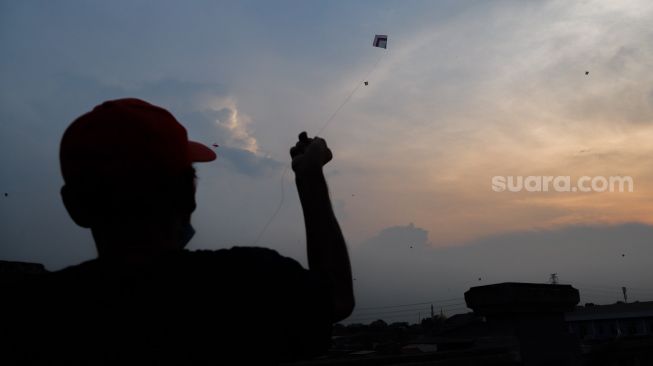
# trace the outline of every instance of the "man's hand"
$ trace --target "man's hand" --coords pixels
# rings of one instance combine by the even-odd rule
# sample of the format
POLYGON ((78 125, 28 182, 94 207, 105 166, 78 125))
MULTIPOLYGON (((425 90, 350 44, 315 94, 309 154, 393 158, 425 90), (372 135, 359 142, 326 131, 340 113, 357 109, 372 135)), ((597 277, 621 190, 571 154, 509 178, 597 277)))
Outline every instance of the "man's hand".
POLYGON ((306 176, 321 172, 323 166, 327 164, 333 157, 331 150, 328 147, 325 140, 320 137, 308 138, 306 131, 299 134, 299 140, 294 147, 290 148, 290 153, 292 160, 292 168, 297 176, 306 176))

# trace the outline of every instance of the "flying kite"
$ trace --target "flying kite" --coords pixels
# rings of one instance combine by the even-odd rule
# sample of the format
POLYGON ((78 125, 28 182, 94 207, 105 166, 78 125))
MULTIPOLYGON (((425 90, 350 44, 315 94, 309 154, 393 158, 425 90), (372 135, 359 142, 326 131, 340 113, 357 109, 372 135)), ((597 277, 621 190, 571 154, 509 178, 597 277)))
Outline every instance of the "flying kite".
POLYGON ((214 144, 213 142, 212 147, 216 148, 220 146, 219 145, 215 143, 214 144))
POLYGON ((388 35, 375 35, 373 43, 373 46, 385 49, 387 48, 388 35))
POLYGON ((589 71, 585 71, 585 75, 589 75, 589 71))
MULTIPOLYGON (((330 124, 346 104, 351 100, 353 96, 361 87, 361 80, 364 86, 369 86, 368 76, 374 71, 386 52, 381 52, 376 62, 368 72, 363 79, 358 79, 355 87, 322 125, 315 135, 321 135, 322 133, 330 124)), ((288 170, 289 166, 287 164, 281 177, 281 189, 282 193, 281 198, 276 210, 268 220, 258 234, 252 245, 256 245, 266 231, 269 225, 275 218, 280 211, 285 198, 283 194, 284 188, 285 175, 288 170)), ((373 47, 387 49, 388 35, 377 35, 374 36, 373 47)), ((308 140, 306 132, 302 132, 299 136, 299 141, 303 142, 308 140)), ((218 147, 218 144, 213 144, 214 149, 218 147)), ((352 194, 352 198, 356 195, 352 194)), ((410 246, 411 250, 414 246, 410 246)))

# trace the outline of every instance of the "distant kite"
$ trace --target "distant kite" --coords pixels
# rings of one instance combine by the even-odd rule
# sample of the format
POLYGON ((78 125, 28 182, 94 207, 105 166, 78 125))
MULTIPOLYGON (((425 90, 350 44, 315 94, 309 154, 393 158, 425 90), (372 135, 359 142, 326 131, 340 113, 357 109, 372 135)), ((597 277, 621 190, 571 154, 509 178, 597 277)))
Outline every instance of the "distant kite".
POLYGON ((215 143, 214 144, 213 142, 212 147, 216 148, 220 146, 219 145, 215 143))
POLYGON ((375 35, 373 46, 376 47, 387 49, 387 45, 388 37, 387 35, 375 35))
POLYGON ((585 71, 585 75, 589 75, 589 71, 585 71))
POLYGON ((369 82, 368 84, 368 81, 364 81, 364 85, 367 86, 368 86, 369 82))

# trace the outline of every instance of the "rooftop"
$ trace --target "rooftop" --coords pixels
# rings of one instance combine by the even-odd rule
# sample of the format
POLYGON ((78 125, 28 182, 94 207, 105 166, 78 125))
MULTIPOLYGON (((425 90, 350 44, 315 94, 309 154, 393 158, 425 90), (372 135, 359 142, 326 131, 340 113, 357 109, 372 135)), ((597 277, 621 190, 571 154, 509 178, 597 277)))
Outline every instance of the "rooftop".
POLYGON ((583 306, 576 307, 574 311, 565 313, 565 321, 572 321, 594 320, 607 319, 621 319, 630 318, 653 317, 653 301, 648 301, 646 302, 638 302, 626 303, 620 302, 609 305, 599 305, 587 304, 583 306))

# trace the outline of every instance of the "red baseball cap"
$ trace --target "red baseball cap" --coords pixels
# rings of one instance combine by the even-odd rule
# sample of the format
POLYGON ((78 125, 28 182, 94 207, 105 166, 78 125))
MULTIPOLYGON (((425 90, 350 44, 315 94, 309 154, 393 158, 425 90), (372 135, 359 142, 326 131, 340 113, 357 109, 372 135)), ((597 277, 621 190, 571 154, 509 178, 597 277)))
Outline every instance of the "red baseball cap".
POLYGON ((63 178, 67 182, 90 179, 120 179, 135 174, 174 174, 188 168, 195 162, 208 162, 216 159, 215 152, 203 144, 188 140, 186 129, 165 109, 135 98, 128 98, 103 102, 89 112, 77 118, 65 131, 60 145, 60 160, 63 178))

